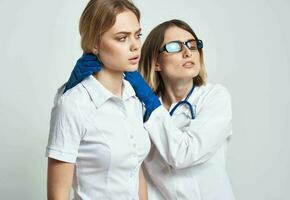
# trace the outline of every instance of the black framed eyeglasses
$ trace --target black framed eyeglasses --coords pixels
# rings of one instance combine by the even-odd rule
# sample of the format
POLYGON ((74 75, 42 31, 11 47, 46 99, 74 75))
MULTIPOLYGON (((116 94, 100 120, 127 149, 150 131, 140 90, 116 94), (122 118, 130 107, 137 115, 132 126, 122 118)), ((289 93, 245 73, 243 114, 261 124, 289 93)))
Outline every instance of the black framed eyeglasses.
POLYGON ((178 41, 172 41, 164 45, 159 51, 159 53, 161 53, 165 51, 169 53, 174 53, 181 52, 183 48, 183 44, 184 45, 189 49, 192 50, 196 50, 201 49, 203 48, 203 44, 202 40, 198 40, 192 39, 184 42, 178 41))

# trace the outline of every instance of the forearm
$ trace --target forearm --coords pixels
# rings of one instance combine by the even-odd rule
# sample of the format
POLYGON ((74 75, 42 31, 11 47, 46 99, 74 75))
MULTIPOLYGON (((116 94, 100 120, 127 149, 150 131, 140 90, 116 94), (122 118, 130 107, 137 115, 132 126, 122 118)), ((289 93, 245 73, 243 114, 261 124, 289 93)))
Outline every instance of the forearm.
POLYGON ((139 199, 142 200, 147 200, 148 198, 147 187, 147 183, 143 172, 142 165, 139 172, 139 199))
POLYGON ((202 119, 196 118, 195 120, 191 120, 190 125, 184 130, 177 126, 172 118, 165 109, 161 109, 156 110, 145 125, 145 127, 149 134, 152 141, 155 145, 163 159, 172 167, 178 169, 189 167, 205 162, 212 157, 217 150, 227 141, 227 137, 231 134, 231 123, 229 118, 221 116, 217 118, 209 119, 202 119))
POLYGON ((74 164, 70 163, 66 163, 61 161, 54 160, 49 158, 48 161, 47 185, 47 199, 50 200, 69 200, 70 192, 71 187, 72 183, 73 174, 74 164))

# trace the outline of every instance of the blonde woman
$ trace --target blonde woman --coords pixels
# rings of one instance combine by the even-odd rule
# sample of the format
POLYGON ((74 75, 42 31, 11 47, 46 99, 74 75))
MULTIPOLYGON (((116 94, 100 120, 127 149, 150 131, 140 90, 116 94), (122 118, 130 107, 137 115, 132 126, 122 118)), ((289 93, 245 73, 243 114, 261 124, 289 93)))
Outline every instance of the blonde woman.
MULTIPOLYGON (((85 55, 77 63, 88 66, 92 64, 98 68, 98 73, 89 75, 75 87, 69 90, 61 88, 55 99, 55 104, 52 110, 49 139, 46 154, 48 158, 48 173, 47 194, 49 200, 64 199, 69 199, 70 187, 74 188, 74 199, 90 200, 95 199, 147 199, 146 185, 141 166, 150 149, 150 141, 148 135, 144 129, 142 120, 143 112, 142 105, 136 96, 132 87, 123 77, 123 71, 133 71, 137 69, 140 53, 141 44, 140 39, 141 31, 139 22, 140 18, 139 10, 128 0, 91 0, 87 5, 81 17, 80 22, 81 45, 85 55)), ((77 81, 75 73, 72 73, 71 80, 77 81)))

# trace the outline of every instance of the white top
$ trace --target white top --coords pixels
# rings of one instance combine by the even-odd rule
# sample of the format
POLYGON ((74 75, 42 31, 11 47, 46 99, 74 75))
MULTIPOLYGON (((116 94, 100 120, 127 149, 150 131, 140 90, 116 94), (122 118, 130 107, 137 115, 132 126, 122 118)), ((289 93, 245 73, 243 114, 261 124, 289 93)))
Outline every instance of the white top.
POLYGON ((142 110, 142 105, 136 96, 134 91, 130 84, 125 80, 123 82, 123 93, 122 98, 115 96, 100 84, 93 76, 89 76, 79 84, 62 95, 63 88, 59 89, 51 115, 50 130, 49 139, 46 154, 48 157, 67 162, 75 163, 73 186, 76 200, 80 199, 84 200, 101 199, 116 199, 125 200, 138 199, 139 175, 140 166, 150 149, 150 140, 148 134, 143 127, 142 110))
MULTIPOLYGON (((196 87, 188 100, 195 109, 196 118, 192 120, 188 107, 184 105, 177 108, 172 117, 170 116, 168 111, 162 105, 153 111, 149 119, 145 124, 145 127, 149 132, 152 143, 152 147, 148 157, 144 161, 145 170, 148 180, 148 184, 149 200, 233 200, 234 198, 228 177, 225 169, 226 149, 229 138, 232 134, 232 127, 231 122, 232 118, 231 103, 231 99, 229 93, 223 86, 207 84, 206 86, 196 87)), ((171 106, 170 111, 176 104, 176 103, 171 106)))

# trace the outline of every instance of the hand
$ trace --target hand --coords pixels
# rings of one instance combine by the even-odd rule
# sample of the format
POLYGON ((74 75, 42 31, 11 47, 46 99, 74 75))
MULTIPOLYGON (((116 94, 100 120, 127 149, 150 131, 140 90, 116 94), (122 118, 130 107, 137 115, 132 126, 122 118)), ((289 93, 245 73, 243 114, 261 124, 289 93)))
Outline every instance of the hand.
POLYGON ((65 87, 64 93, 68 90, 72 88, 82 81, 84 79, 92 74, 96 72, 99 72, 102 68, 102 63, 98 60, 97 56, 91 53, 89 54, 82 54, 84 55, 80 58, 78 60, 71 74, 69 79, 66 84, 65 87))
POLYGON ((155 109, 161 105, 161 104, 158 97, 155 94, 146 82, 138 71, 133 71, 135 72, 125 72, 125 79, 130 82, 130 83, 134 89, 137 97, 144 103, 146 110, 145 117, 144 115, 145 120, 149 118, 150 115, 155 109))

